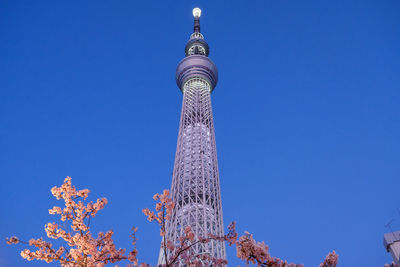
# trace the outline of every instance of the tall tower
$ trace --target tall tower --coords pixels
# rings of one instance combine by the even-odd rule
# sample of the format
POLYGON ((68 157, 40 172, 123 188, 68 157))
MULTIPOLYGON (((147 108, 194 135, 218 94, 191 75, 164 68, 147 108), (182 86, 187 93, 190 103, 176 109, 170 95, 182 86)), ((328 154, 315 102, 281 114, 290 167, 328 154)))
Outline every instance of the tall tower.
MULTIPOLYGON (((200 31, 200 18, 201 10, 196 7, 193 11, 194 21, 194 31, 191 35, 185 47, 185 58, 178 64, 176 72, 176 82, 183 94, 183 100, 180 123, 171 189, 171 196, 176 205, 166 230, 166 238, 177 244, 186 226, 190 226, 197 237, 206 237, 210 233, 221 236, 223 235, 223 222, 216 147, 211 101, 211 94, 217 83, 218 75, 216 66, 209 57, 209 47, 200 31)), ((223 242, 213 241, 207 244, 200 243, 193 247, 193 253, 200 254, 205 254, 222 259, 226 258, 225 246, 223 242)), ((164 262, 162 253, 160 253, 159 264, 164 262)))

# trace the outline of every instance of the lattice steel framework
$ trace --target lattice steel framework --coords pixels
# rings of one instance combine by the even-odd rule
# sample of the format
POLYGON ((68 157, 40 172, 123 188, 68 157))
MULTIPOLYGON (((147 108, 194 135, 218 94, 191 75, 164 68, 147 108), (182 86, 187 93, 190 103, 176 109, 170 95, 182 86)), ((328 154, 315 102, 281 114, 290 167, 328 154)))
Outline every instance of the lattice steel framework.
MULTIPOLYGON (((218 73, 215 64, 208 58, 209 50, 208 46, 200 32, 199 16, 195 18, 194 32, 191 36, 185 48, 186 56, 178 66, 176 75, 177 83, 183 93, 183 101, 173 175, 171 190, 172 199, 176 204, 171 219, 167 225, 166 238, 179 245, 179 238, 183 233, 185 227, 190 226, 197 237, 206 237, 210 233, 221 236, 224 234, 217 156, 211 101, 211 93, 217 82, 218 73)), ((217 258, 226 259, 225 244, 219 241, 213 241, 207 244, 200 243, 193 247, 193 253, 200 254, 204 253, 217 258)), ((159 264, 164 263, 163 253, 160 253, 159 264)))

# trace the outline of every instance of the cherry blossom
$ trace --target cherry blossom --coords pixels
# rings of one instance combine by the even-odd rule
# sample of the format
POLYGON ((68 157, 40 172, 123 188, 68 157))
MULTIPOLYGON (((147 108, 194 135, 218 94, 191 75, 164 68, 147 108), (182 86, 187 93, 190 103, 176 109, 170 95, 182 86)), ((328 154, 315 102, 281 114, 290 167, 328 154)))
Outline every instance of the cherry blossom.
POLYGON ((331 251, 326 257, 324 261, 324 262, 321 263, 319 267, 335 267, 337 265, 338 261, 338 256, 335 251, 331 251))
MULTIPOLYGON (((137 228, 132 228, 131 234, 133 249, 127 253, 125 249, 117 249, 112 238, 114 233, 111 229, 106 232, 101 232, 94 236, 90 230, 90 220, 109 203, 106 198, 98 198, 95 202, 86 200, 90 192, 88 189, 78 190, 71 184, 71 178, 67 177, 60 187, 55 186, 51 190, 52 195, 58 200, 63 199, 64 207, 55 206, 48 210, 49 214, 59 216, 60 223, 50 222, 45 225, 45 231, 48 239, 61 239, 66 245, 55 248, 51 242, 46 241, 42 238, 32 239, 26 242, 13 235, 5 240, 8 245, 21 243, 28 245, 33 248, 22 250, 20 254, 25 260, 42 260, 48 263, 53 262, 59 262, 62 267, 102 267, 107 264, 120 262, 124 260, 129 262, 128 267, 151 267, 145 263, 138 263, 136 244, 137 240, 136 236, 137 228)), ((162 194, 156 194, 152 197, 156 202, 154 210, 146 208, 142 210, 149 222, 157 222, 163 242, 161 246, 165 261, 157 267, 177 267, 183 264, 191 267, 214 266, 227 267, 227 260, 216 258, 208 254, 196 254, 192 248, 199 243, 205 244, 212 241, 225 242, 231 246, 236 246, 237 257, 242 260, 248 265, 252 264, 265 267, 302 267, 302 264, 295 264, 273 257, 269 253, 269 247, 263 242, 257 242, 250 233, 246 232, 240 238, 236 230, 236 222, 229 223, 227 235, 219 236, 211 234, 204 236, 196 236, 191 227, 186 225, 177 245, 166 238, 166 224, 170 219, 175 206, 168 190, 164 190, 162 194)), ((338 260, 338 255, 334 251, 329 253, 319 267, 336 267, 338 260)), ((387 267, 400 267, 393 264, 387 267)))
POLYGON ((52 195, 58 200, 63 199, 65 207, 55 206, 49 210, 49 215, 60 215, 60 221, 68 223, 58 224, 54 222, 50 222, 45 225, 45 231, 49 239, 62 239, 67 245, 54 249, 52 243, 45 241, 41 238, 28 240, 30 242, 24 242, 14 236, 6 239, 7 244, 14 244, 21 243, 26 244, 34 248, 35 250, 25 249, 21 252, 21 256, 28 261, 35 260, 42 260, 48 262, 58 261, 61 266, 66 266, 99 267, 109 263, 115 263, 125 259, 131 262, 130 266, 138 266, 137 251, 135 247, 136 242, 135 233, 137 229, 133 228, 133 250, 126 254, 124 249, 117 249, 112 239, 113 231, 101 232, 95 238, 90 231, 90 221, 107 203, 107 199, 103 198, 99 199, 95 202, 85 202, 90 191, 88 189, 78 190, 71 184, 71 177, 66 177, 64 183, 59 187, 55 186, 51 190, 52 195))

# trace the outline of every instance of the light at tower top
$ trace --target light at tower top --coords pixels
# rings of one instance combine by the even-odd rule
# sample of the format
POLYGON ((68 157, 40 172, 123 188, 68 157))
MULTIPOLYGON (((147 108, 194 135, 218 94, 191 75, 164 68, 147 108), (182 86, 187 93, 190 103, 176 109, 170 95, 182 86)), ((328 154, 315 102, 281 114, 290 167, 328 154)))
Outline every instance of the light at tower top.
POLYGON ((199 18, 201 15, 201 9, 197 7, 193 9, 193 15, 195 18, 199 18))

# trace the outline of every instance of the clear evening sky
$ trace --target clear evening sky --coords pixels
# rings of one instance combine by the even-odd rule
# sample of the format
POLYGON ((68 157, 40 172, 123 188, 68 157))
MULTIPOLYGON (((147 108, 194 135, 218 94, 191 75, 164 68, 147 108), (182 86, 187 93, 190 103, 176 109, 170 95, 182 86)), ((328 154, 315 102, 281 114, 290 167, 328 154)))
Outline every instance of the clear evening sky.
MULTIPOLYGON (((77 188, 90 188, 92 198, 107 197, 110 203, 91 223, 95 231, 114 229, 116 246, 130 248, 129 232, 132 226, 139 226, 138 245, 140 259, 152 264, 156 264, 160 242, 158 227, 147 222, 141 210, 153 205, 152 195, 170 187, 182 98, 174 79, 176 65, 184 56, 184 47, 193 27, 192 7, 202 7, 201 29, 211 48, 210 56, 219 68, 220 80, 212 96, 219 161, 224 222, 237 221, 239 232, 250 231, 256 239, 268 243, 272 255, 309 266, 317 266, 329 251, 337 250, 340 266, 376 267, 392 261, 382 245, 385 224, 393 219, 392 230, 400 230, 399 165, 400 137, 400 1, 389 1, 196 1, 0 1, 0 212, 0 239, 14 234, 24 239, 45 236, 44 224, 56 220, 46 210, 60 203, 50 195, 50 187, 60 184, 68 174, 77 188)), ((27 262, 18 255, 23 246, 7 246, 0 241, 0 266, 48 266, 41 262, 27 262)), ((234 249, 228 249, 229 266, 237 266, 234 249)))

